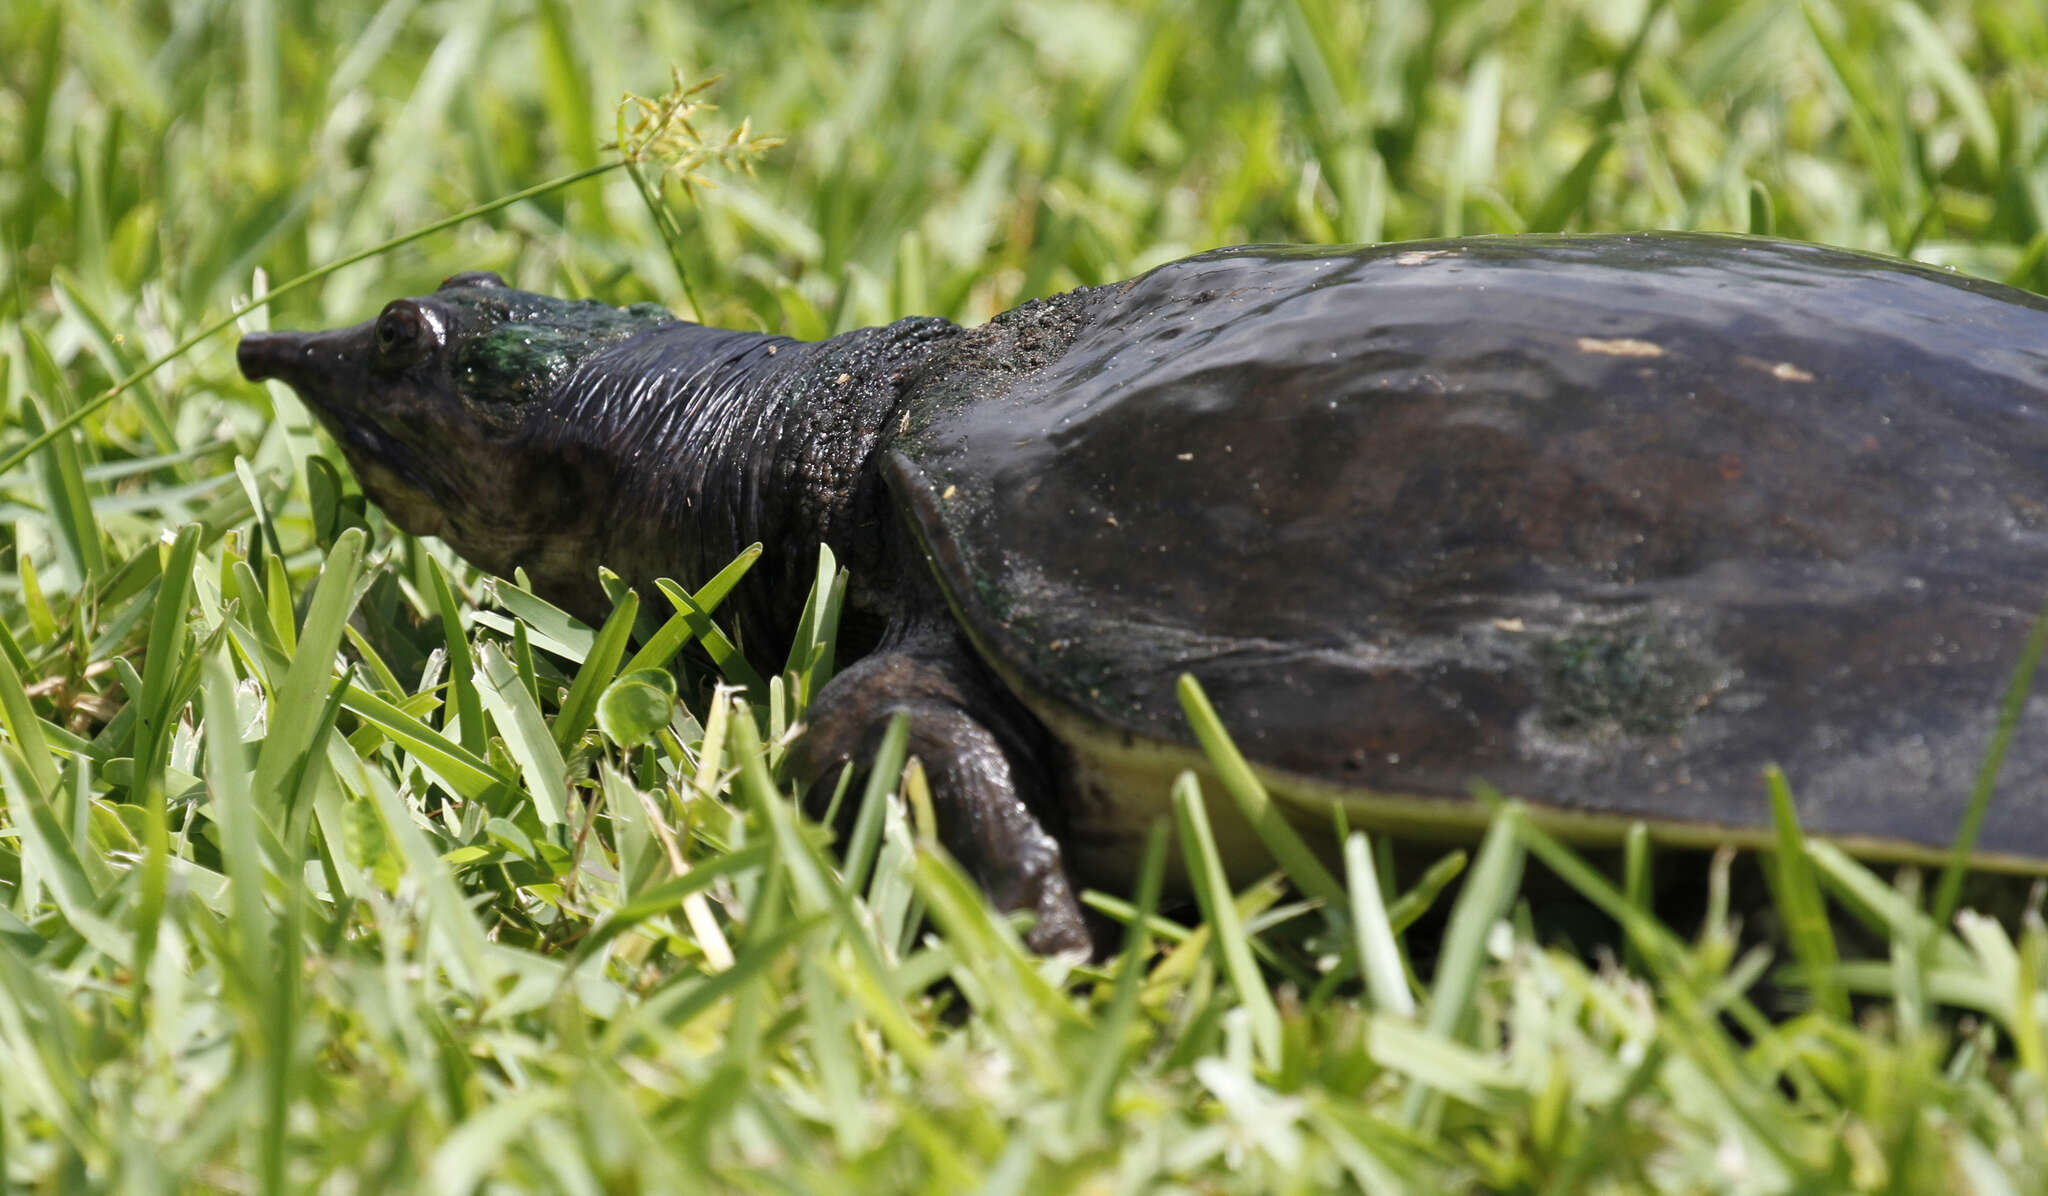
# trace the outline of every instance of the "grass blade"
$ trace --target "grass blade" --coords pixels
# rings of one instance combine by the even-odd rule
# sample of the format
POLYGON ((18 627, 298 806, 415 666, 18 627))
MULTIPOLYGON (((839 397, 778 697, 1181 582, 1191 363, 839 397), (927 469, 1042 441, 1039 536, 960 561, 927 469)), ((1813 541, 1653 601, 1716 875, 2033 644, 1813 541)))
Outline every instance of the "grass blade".
POLYGON ((1183 771, 1175 780, 1171 794, 1186 869, 1206 921, 1214 928, 1216 945, 1222 962, 1250 1018, 1253 1039, 1264 1067, 1275 1070, 1281 1065, 1282 1033, 1278 1011, 1253 958, 1210 827, 1198 782, 1192 773, 1183 771))
POLYGON ((567 752, 591 725, 595 718, 599 696, 615 676, 624 675, 617 669, 638 615, 639 604, 637 595, 629 590, 614 608, 592 643, 591 648, 574 677, 553 724, 553 738, 561 751, 567 752))
POLYGON ((186 624, 200 529, 187 524, 169 547, 150 627, 136 731, 135 784, 142 805, 143 845, 140 894, 135 909, 138 983, 147 983, 166 897, 171 847, 164 775, 170 736, 184 704, 184 695, 177 693, 177 677, 185 669, 186 624))
POLYGON ((0 652, 0 721, 21 756, 23 765, 36 791, 46 793, 53 792, 58 786, 58 775, 43 731, 44 723, 35 714, 17 668, 16 654, 0 652))
POLYGON ((477 675, 480 700, 492 717, 514 761, 518 763, 535 811, 544 827, 558 827, 565 824, 567 796, 566 785, 567 767, 538 707, 509 658, 494 645, 485 644, 480 651, 477 675))
POLYGON ((529 199, 556 191, 619 168, 623 163, 611 161, 563 175, 481 204, 322 265, 270 288, 267 293, 236 307, 130 373, 93 398, 72 408, 64 417, 35 434, 26 445, 0 458, 0 478, 12 472, 24 461, 149 376, 209 338, 229 328, 246 315, 341 269, 382 255, 411 242, 529 199))
POLYGON ((1111 1001, 1088 1041, 1083 1080, 1074 1088, 1069 1110, 1070 1123, 1080 1132, 1095 1132, 1109 1122, 1110 1104, 1127 1058, 1133 1024, 1138 1013, 1141 973, 1152 954, 1152 923, 1161 894, 1170 837, 1166 824, 1157 822, 1148 830, 1139 870, 1132 916, 1127 926, 1123 949, 1119 956, 1111 1001))
POLYGON ((1327 911, 1340 914, 1349 907, 1345 891, 1293 827, 1286 820, 1233 741, 1193 675, 1183 674, 1176 685, 1179 699, 1190 726, 1225 789, 1259 837, 1295 884, 1310 896, 1323 902, 1327 911))
MULTIPOLYGON (((429 555, 427 565, 433 589, 432 597, 440 619, 443 643, 448 654, 449 694, 448 712, 458 722, 461 745, 471 754, 480 756, 485 752, 486 735, 482 704, 474 680, 475 664, 470 653, 468 635, 462 624, 461 611, 441 563, 429 555)), ((446 730, 448 720, 445 716, 441 726, 446 730)))
MULTIPOLYGON (((1497 810, 1446 928, 1442 952, 1430 990, 1424 1029, 1435 1039, 1449 1041, 1463 1039, 1492 929, 1509 909, 1519 885, 1525 851, 1520 837, 1525 817, 1519 803, 1508 802, 1497 810)), ((1403 1111, 1403 1121, 1412 1127, 1423 1123, 1431 1096, 1429 1086, 1419 1084, 1411 1090, 1403 1111)))
POLYGON ((1349 891, 1352 928, 1357 941, 1359 965, 1375 1007, 1401 1017, 1412 1017, 1416 1008, 1408 987, 1406 970, 1392 925, 1387 917, 1369 843, 1363 832, 1354 832, 1345 839, 1344 850, 1349 891))
MULTIPOLYGON (((627 664, 620 672, 630 672, 645 668, 666 668, 675 654, 693 637, 692 626, 697 617, 694 612, 685 610, 673 615, 627 664)), ((743 551, 694 595, 697 609, 713 613, 762 555, 762 546, 757 543, 743 551)))
POLYGON ((1771 801, 1776 839, 1768 874, 1778 907, 1785 920, 1787 933, 1802 966, 1802 978, 1821 1008, 1837 1018, 1846 1018, 1849 1005, 1836 977, 1839 954, 1808 856, 1806 841, 1799 827, 1793 799, 1782 771, 1773 766, 1766 769, 1765 778, 1771 801))
POLYGON ((433 771, 459 797, 474 801, 497 789, 512 786, 512 779, 498 772, 487 760, 471 754, 399 707, 358 687, 349 687, 343 698, 343 708, 358 716, 405 749, 433 771))
POLYGON ((354 605, 364 539, 362 532, 352 529, 339 537, 323 568, 288 670, 273 690, 268 731, 258 755, 255 773, 256 791, 280 802, 282 811, 289 812, 296 804, 297 786, 285 790, 285 781, 303 776, 319 747, 314 736, 327 699, 334 659, 342 638, 342 628, 354 605))
POLYGON ((1933 907, 1936 925, 1947 926, 1958 906, 1970 856, 1975 845, 2000 772, 2027 703, 2044 650, 2048 648, 2048 609, 2044 609, 2033 621, 2000 706, 1992 740, 1978 774, 1947 863, 1940 878, 1933 907))
POLYGON ((753 702, 766 702, 769 686, 719 627, 712 621, 709 611, 673 581, 661 579, 656 582, 657 587, 684 618, 692 636, 702 644, 722 674, 742 687, 753 702))
POLYGON ((890 796, 898 787, 907 754, 909 715, 899 712, 891 717, 874 757, 869 761, 866 781, 853 828, 843 848, 842 872, 848 888, 858 892, 866 889, 870 871, 881 838, 883 819, 890 796))
MULTIPOLYGON (((46 510, 55 538, 62 549, 74 586, 103 573, 106 567, 101 535, 84 478, 83 455, 76 444, 68 441, 62 444, 50 443, 40 462, 46 510)), ((75 412, 80 408, 71 400, 69 387, 45 344, 33 328, 23 327, 21 331, 32 374, 41 388, 75 412)), ((51 413, 38 403, 25 405, 20 414, 30 431, 63 426, 63 419, 51 420, 51 413)))

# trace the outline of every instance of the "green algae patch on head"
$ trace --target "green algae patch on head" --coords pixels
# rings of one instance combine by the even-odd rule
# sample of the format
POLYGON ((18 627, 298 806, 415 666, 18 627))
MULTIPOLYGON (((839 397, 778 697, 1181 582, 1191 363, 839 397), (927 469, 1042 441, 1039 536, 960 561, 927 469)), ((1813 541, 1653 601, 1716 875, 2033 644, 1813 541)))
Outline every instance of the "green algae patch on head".
POLYGON ((521 403, 549 395, 579 361, 599 350, 675 319, 656 304, 643 303, 620 309, 591 300, 567 301, 500 288, 473 287, 458 295, 445 289, 437 296, 458 312, 451 382, 465 399, 484 404, 521 403))
POLYGON ((467 399, 480 402, 524 402, 550 393, 592 343, 592 337, 543 324, 502 324, 463 342, 457 351, 454 374, 456 385, 467 399))

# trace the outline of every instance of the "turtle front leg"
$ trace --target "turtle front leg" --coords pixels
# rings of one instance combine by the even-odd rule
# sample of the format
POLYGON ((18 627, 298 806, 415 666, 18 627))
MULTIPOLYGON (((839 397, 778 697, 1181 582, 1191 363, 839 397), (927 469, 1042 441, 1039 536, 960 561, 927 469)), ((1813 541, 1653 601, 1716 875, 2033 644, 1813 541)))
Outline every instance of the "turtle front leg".
POLYGON ((895 713, 909 715, 908 753, 920 760, 928 777, 941 842, 979 883, 999 910, 1032 910, 1037 918, 1025 941, 1039 953, 1092 948, 1092 938, 1068 876, 1060 846, 1043 820, 1053 812, 1042 730, 988 674, 951 629, 919 637, 869 655, 833 679, 814 701, 809 725, 793 749, 792 763, 814 809, 822 809, 846 763, 865 769, 895 713))

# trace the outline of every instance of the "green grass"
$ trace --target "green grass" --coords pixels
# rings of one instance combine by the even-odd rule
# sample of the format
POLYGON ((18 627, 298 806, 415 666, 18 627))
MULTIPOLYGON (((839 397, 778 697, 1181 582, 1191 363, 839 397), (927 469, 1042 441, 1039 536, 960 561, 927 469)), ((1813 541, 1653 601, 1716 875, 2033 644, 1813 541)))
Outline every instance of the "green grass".
MULTIPOLYGON (((1682 227, 1753 230, 1897 253, 2048 290, 2048 17, 2034 0, 1543 0, 753 4, 11 0, 0 47, 0 455, 142 374, 0 479, 0 1185, 30 1191, 973 1191, 2038 1192, 2048 1183, 2048 933, 2037 916, 2002 928, 1912 874, 1888 884, 1789 826, 1771 874, 1784 941, 1746 947, 1725 915, 1668 927, 1643 910, 1645 856, 1614 882, 1505 807, 1466 866, 1397 873, 1385 843, 1352 837, 1335 875, 1280 841, 1296 885, 1200 886, 1200 914, 1156 909, 1165 842, 1134 864, 1133 948, 1097 968, 1033 959, 930 843, 921 773, 843 795, 860 813, 845 862, 774 783, 787 732, 832 667, 832 564, 788 672, 715 694, 691 664, 674 702, 663 669, 681 658, 735 661, 714 614, 732 579, 645 595, 593 630, 383 524, 292 397, 238 380, 227 332, 140 373, 263 287, 333 267, 242 322, 300 327, 351 322, 458 269, 495 269, 529 288, 686 306, 681 272, 709 320, 811 336, 922 311, 975 322, 1024 299, 1225 243, 1394 239, 1455 232, 1682 227), (554 178, 605 166, 618 94, 667 84, 725 71, 707 136, 746 118, 788 144, 656 220, 624 171, 540 192, 344 268, 359 251, 554 178), (1627 966, 1538 939, 1521 878, 1540 863, 1621 928, 1627 966), (1858 921, 1885 950, 1859 958, 1832 935, 1858 921)), ((1176 793, 1187 872, 1216 873, 1190 779, 1176 793)), ((1203 732, 1234 797, 1259 809, 1220 736, 1203 732)), ((1725 871, 1702 905, 1728 908, 1725 871)))

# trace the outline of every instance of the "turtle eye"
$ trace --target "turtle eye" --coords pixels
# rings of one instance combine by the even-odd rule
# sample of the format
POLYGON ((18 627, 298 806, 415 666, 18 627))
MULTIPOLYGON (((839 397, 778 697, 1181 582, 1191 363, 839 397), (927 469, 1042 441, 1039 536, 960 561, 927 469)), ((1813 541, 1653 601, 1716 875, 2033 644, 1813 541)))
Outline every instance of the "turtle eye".
POLYGON ((409 300, 395 300, 385 308, 374 325, 373 333, 378 363, 386 369, 401 368, 416 362, 440 342, 440 329, 437 322, 417 304, 409 300))

